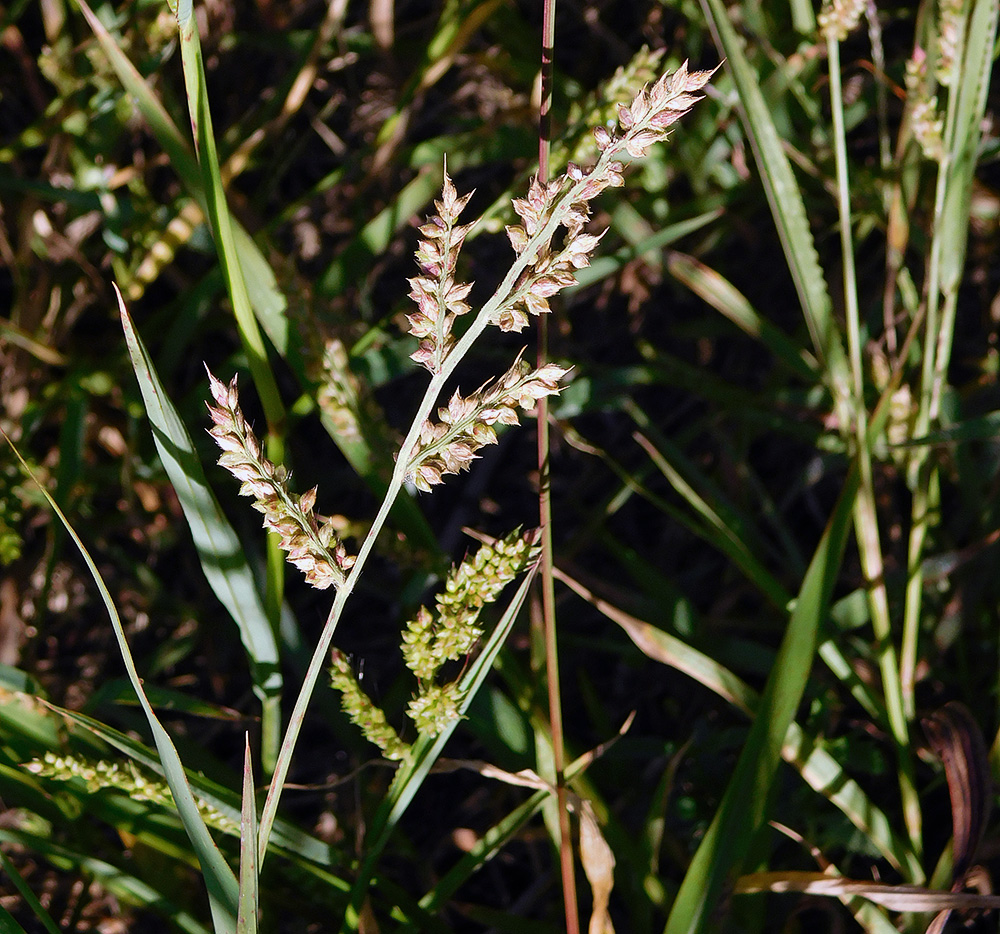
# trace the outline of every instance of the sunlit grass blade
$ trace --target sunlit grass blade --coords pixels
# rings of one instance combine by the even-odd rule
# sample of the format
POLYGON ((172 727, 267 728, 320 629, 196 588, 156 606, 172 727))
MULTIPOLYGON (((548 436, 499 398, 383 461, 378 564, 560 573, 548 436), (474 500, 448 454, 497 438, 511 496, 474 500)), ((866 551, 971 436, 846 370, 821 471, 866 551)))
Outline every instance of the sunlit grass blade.
POLYGON ((650 235, 634 243, 630 243, 609 256, 600 256, 594 259, 589 266, 575 273, 576 284, 565 291, 570 295, 575 291, 607 278, 617 272, 628 263, 650 252, 657 253, 676 241, 697 231, 719 219, 723 212, 718 208, 675 223, 666 225, 650 235))
MULTIPOLYGON (((914 432, 918 436, 926 435, 939 415, 952 349, 957 314, 958 292, 967 252, 972 185, 977 164, 997 30, 998 10, 994 0, 979 0, 964 13, 965 33, 964 51, 953 63, 945 124, 945 154, 939 170, 935 203, 935 224, 930 249, 925 346, 922 363, 920 399, 914 432)), ((900 668, 911 715, 914 707, 913 696, 923 598, 922 558, 938 498, 938 472, 927 460, 927 452, 919 452, 911 469, 916 478, 908 551, 909 577, 907 586, 900 668)))
POLYGON ((256 934, 258 927, 259 902, 258 877, 257 814, 249 735, 247 735, 245 745, 240 834, 241 839, 240 854, 240 884, 239 911, 237 921, 237 934, 256 934))
MULTIPOLYGON (((147 122, 181 181, 206 215, 208 211, 207 196, 198 162, 186 140, 158 98, 84 0, 76 0, 131 100, 147 122)), ((301 384, 308 384, 298 338, 290 326, 286 315, 287 301, 279 289, 275 273, 250 235, 235 219, 229 218, 240 270, 255 312, 270 341, 296 374, 301 384)), ((381 473, 391 470, 391 451, 371 449, 368 439, 375 436, 368 431, 343 433, 328 416, 320 415, 324 427, 341 449, 355 470, 380 497, 386 492, 381 473)), ((419 547, 433 550, 437 542, 413 497, 405 496, 393 507, 393 519, 419 547)), ((421 178, 414 188, 414 198, 399 205, 402 210, 391 210, 372 231, 375 250, 384 248, 377 239, 388 223, 392 230, 405 223, 408 217, 432 195, 428 179, 421 178)), ((374 254, 369 250, 362 255, 361 266, 374 254)), ((344 264, 337 261, 334 266, 340 270, 344 264)))
POLYGON ((946 908, 983 908, 1000 909, 1000 896, 967 892, 936 891, 917 886, 884 884, 879 882, 831 877, 819 872, 760 872, 741 877, 736 891, 748 892, 773 891, 806 892, 835 897, 859 896, 896 911, 917 912, 936 911, 946 908))
MULTIPOLYGON (((884 813, 855 781, 848 776, 833 756, 820 746, 793 721, 790 725, 782 747, 782 757, 799 771, 806 783, 842 811, 900 873, 907 881, 921 876, 920 866, 907 840, 895 831, 884 813)), ((603 614, 622 628, 638 648, 648 657, 681 671, 719 696, 751 718, 756 716, 761 702, 760 694, 720 663, 671 634, 632 616, 595 595, 577 581, 557 568, 556 577, 603 614)))
MULTIPOLYGON (((23 928, 10 913, 7 909, 0 905, 0 934, 27 934, 23 928)), ((57 928, 54 927, 46 929, 52 932, 58 932, 57 928)))
POLYGON ((812 236, 801 194, 770 112, 760 88, 760 77, 750 64, 722 0, 700 0, 706 17, 715 35, 739 94, 748 135, 780 239, 817 355, 823 363, 828 387, 836 405, 843 403, 849 382, 849 369, 838 327, 832 313, 831 299, 812 236))
POLYGON ((798 346, 766 318, 757 312, 743 294, 717 272, 694 258, 677 252, 671 252, 668 258, 668 267, 671 274, 747 334, 761 342, 779 360, 798 376, 812 383, 820 376, 816 361, 810 353, 798 346))
POLYGON ((284 410, 260 331, 252 309, 234 234, 234 224, 231 217, 221 176, 198 33, 194 19, 193 0, 176 0, 176 12, 187 99, 208 214, 215 240, 219 260, 249 366, 269 427, 269 439, 280 438, 283 428, 284 410))
MULTIPOLYGON (((206 214, 210 216, 210 193, 205 187, 197 157, 161 102, 110 34, 84 0, 75 0, 83 13, 107 57, 133 102, 148 123, 156 138, 169 157, 170 163, 179 178, 206 214)), ((272 342, 281 353, 286 353, 289 341, 288 324, 284 317, 286 301, 278 290, 275 277, 263 255, 244 229, 240 228, 237 235, 241 272, 256 300, 255 308, 272 342)))
MULTIPOLYGON (((949 103, 950 114, 946 124, 950 128, 949 149, 946 158, 947 180, 941 222, 941 287, 945 294, 956 292, 964 268, 968 238, 972 185, 983 134, 983 122, 994 62, 999 10, 995 0, 975 0, 967 21, 964 54, 956 63, 949 103)), ((937 361, 939 372, 943 373, 947 365, 947 357, 937 361)))
MULTIPOLYGON (((437 760, 459 721, 454 721, 436 737, 420 736, 413 745, 410 756, 398 769, 391 786, 369 827, 365 841, 364 857, 359 868, 341 930, 345 932, 356 932, 361 919, 361 910, 377 863, 390 836, 437 760)), ((484 681, 505 641, 526 598, 537 569, 537 564, 528 570, 497 625, 483 646, 481 651, 461 679, 459 713, 464 714, 484 681)))
MULTIPOLYGON (((475 843, 420 900, 420 907, 432 913, 441 909, 460 887, 480 869, 509 841, 515 836, 540 809, 551 793, 547 790, 539 790, 483 834, 475 843)), ((401 932, 415 932, 417 928, 411 925, 403 928, 401 932)))
POLYGON ((278 646, 252 571, 247 562, 242 544, 226 518, 208 484, 191 438, 158 377, 153 362, 135 328, 119 294, 119 308, 127 344, 161 461, 174 488, 188 524, 206 579, 237 625, 248 659, 255 690, 262 703, 262 744, 266 761, 272 761, 280 739, 280 703, 282 679, 278 646))
POLYGON ((689 934, 706 929, 710 915, 742 868, 753 835, 759 831, 766 817, 765 809, 784 741, 811 671, 820 628, 829 611, 833 588, 838 576, 851 523, 858 482, 856 473, 852 471, 807 571, 790 617, 788 626, 747 739, 718 810, 687 871, 665 927, 666 934, 689 934))
MULTIPOLYGON (((117 609, 96 565, 72 525, 43 485, 38 484, 39 489, 76 545, 105 604, 128 676, 138 697, 155 742, 162 766, 180 816, 199 860, 209 897, 216 934, 231 934, 235 929, 237 910, 238 888, 236 878, 212 838, 199 812, 181 762, 173 743, 156 716, 143 691, 142 680, 136 670, 117 609)), ((35 476, 5 433, 6 439, 25 472, 34 480, 35 476)))

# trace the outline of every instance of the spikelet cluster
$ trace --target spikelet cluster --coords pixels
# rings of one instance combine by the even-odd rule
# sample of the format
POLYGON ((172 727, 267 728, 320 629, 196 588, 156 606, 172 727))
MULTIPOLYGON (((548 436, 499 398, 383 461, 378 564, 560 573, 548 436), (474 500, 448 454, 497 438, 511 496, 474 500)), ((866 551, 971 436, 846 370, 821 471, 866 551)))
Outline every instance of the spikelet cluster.
MULTIPOLYGON (((505 586, 537 559, 537 532, 524 534, 517 530, 505 538, 481 547, 447 575, 443 592, 436 597, 434 611, 422 605, 403 633, 403 655, 407 666, 417 678, 417 690, 407 706, 407 714, 420 735, 437 736, 449 725, 459 719, 462 694, 459 680, 441 682, 440 673, 444 664, 470 656, 484 632, 478 620, 483 607, 495 601, 505 586)), ((407 757, 410 747, 388 722, 384 713, 362 690, 349 662, 341 651, 332 652, 331 683, 342 694, 342 708, 367 739, 379 748, 387 759, 399 760, 407 757)))
POLYGON ((966 0, 940 0, 938 8, 937 37, 938 54, 935 72, 937 79, 942 85, 949 86, 953 83, 954 65, 960 53, 960 45, 963 29, 963 20, 966 10, 966 0))
POLYGON ((413 672, 422 686, 432 683, 444 663, 469 655, 482 635, 478 620, 483 607, 495 601, 502 590, 537 557, 536 533, 517 530, 504 538, 483 546, 448 573, 443 592, 436 597, 434 612, 422 606, 403 634, 403 656, 408 668, 413 672))
MULTIPOLYGON (((90 795, 105 789, 116 791, 138 801, 147 801, 174 811, 175 807, 172 794, 166 782, 160 778, 149 778, 130 760, 122 764, 103 760, 91 761, 71 755, 58 755, 47 751, 41 760, 35 760, 25 765, 28 770, 39 776, 59 781, 82 781, 90 795)), ((201 815, 209 825, 228 833, 239 833, 239 824, 202 799, 196 797, 195 801, 201 815)))
POLYGON ((825 0, 817 19, 820 30, 826 38, 840 42, 844 41, 849 33, 855 29, 865 9, 865 0, 825 0))
POLYGON ((245 418, 239 406, 236 377, 228 386, 209 373, 210 387, 217 406, 207 405, 214 426, 209 432, 223 452, 217 462, 241 481, 240 494, 254 497, 253 507, 264 515, 263 525, 280 536, 280 546, 287 554, 287 560, 302 571, 310 584, 319 589, 342 584, 355 559, 347 554, 346 548, 338 538, 333 520, 328 519, 321 524, 314 512, 316 487, 299 496, 289 490, 289 477, 284 468, 274 464, 263 455, 260 443, 245 418))
MULTIPOLYGON (((628 63, 619 67, 612 76, 587 95, 582 103, 572 105, 568 118, 568 124, 589 128, 599 125, 613 126, 616 120, 618 105, 631 103, 639 89, 652 83, 662 74, 661 62, 666 49, 651 50, 648 46, 643 46, 628 63)), ((566 155, 566 160, 581 164, 594 161, 600 152, 591 132, 582 132, 564 141, 570 148, 566 155)), ((554 166, 562 156, 562 150, 554 150, 551 157, 554 166)))
POLYGON ((397 761, 406 757, 410 747, 400 737, 387 720, 384 713, 362 689, 347 657, 335 648, 331 653, 330 683, 341 695, 341 707, 368 740, 380 749, 386 759, 397 761))
POLYGON ((412 359, 434 373, 438 372, 454 344, 452 330, 455 318, 472 310, 466 300, 473 284, 456 281, 456 265, 459 253, 466 237, 473 225, 458 225, 457 220, 471 198, 472 192, 459 196, 449 176, 445 171, 441 200, 434 201, 438 214, 430 216, 419 229, 421 236, 415 256, 422 274, 408 280, 411 287, 410 298, 417 304, 417 310, 408 316, 411 333, 419 339, 418 350, 411 355, 412 359))
MULTIPOLYGON (((590 215, 589 202, 605 189, 623 185, 623 165, 616 158, 626 154, 637 158, 643 156, 652 144, 664 138, 668 129, 700 99, 697 94, 710 79, 712 71, 688 72, 686 62, 677 71, 640 90, 628 105, 618 105, 619 135, 600 125, 594 135, 601 157, 589 171, 571 162, 564 173, 546 184, 534 179, 525 198, 514 199, 513 206, 522 223, 507 227, 508 236, 518 258, 527 260, 513 284, 493 297, 496 305, 490 321, 505 331, 519 331, 528 325, 529 317, 549 311, 549 299, 575 281, 573 273, 586 266, 601 237, 582 231, 590 215), (561 248, 553 248, 551 238, 559 226, 565 231, 561 248)), ((438 372, 453 344, 451 331, 454 318, 471 310, 467 301, 472 285, 455 279, 455 262, 470 227, 456 224, 471 195, 460 196, 446 173, 441 200, 435 202, 438 212, 419 228, 422 236, 416 254, 422 275, 410 280, 412 297, 419 310, 409 316, 410 330, 421 342, 412 357, 433 372, 438 372)))
POLYGON ((928 75, 927 56, 923 49, 917 47, 906 65, 905 82, 908 99, 911 103, 911 115, 910 120, 913 136, 919 145, 925 157, 933 161, 941 161, 944 156, 943 128, 944 122, 939 111, 937 96, 930 93, 930 80, 928 75))
POLYGON ((515 199, 512 205, 522 223, 506 227, 508 236, 517 257, 530 259, 509 293, 498 305, 492 321, 505 331, 521 331, 528 323, 528 316, 549 312, 549 299, 575 281, 575 272, 589 265, 591 255, 603 236, 583 232, 590 215, 590 202, 607 188, 623 186, 623 166, 620 157, 642 158, 653 144, 664 139, 670 126, 683 116, 700 98, 697 93, 706 85, 713 71, 688 72, 686 62, 672 74, 661 77, 651 87, 640 89, 629 105, 618 104, 618 134, 602 125, 594 129, 594 138, 601 155, 596 165, 588 170, 570 162, 564 174, 543 185, 536 177, 525 198, 515 199), (553 247, 552 237, 556 228, 563 228, 562 247, 553 247))
POLYGON ((316 402, 322 412, 330 421, 340 437, 348 441, 356 441, 362 438, 361 421, 361 385, 349 366, 347 349, 340 338, 331 338, 325 342, 319 367, 316 376, 319 383, 316 394, 316 402))
POLYGON ((442 483, 444 474, 456 474, 470 466, 480 448, 497 442, 496 424, 515 426, 519 423, 517 410, 531 411, 539 398, 559 393, 559 382, 566 373, 567 369, 552 363, 533 369, 519 354, 511 368, 495 383, 489 384, 470 396, 464 398, 456 390, 446 407, 438 408, 438 421, 429 419, 424 422, 417 444, 409 461, 407 476, 419 490, 427 492, 435 485, 442 483))

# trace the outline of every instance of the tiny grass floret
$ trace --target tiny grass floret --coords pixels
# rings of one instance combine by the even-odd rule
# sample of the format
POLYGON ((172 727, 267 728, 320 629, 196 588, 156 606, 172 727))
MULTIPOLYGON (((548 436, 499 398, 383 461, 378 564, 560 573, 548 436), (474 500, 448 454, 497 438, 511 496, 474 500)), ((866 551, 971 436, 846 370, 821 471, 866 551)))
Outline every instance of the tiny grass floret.
POLYGON ((417 305, 418 310, 408 315, 411 333, 420 340, 417 351, 410 355, 412 359, 434 373, 438 373, 455 342, 451 331, 456 318, 469 312, 472 308, 466 301, 473 284, 455 281, 455 270, 458 256, 467 235, 474 225, 456 225, 457 220, 474 192, 459 197, 450 177, 445 171, 441 200, 435 202, 438 213, 429 217, 419 229, 421 236, 415 255, 422 275, 409 279, 411 290, 409 296, 417 305))
POLYGON ((820 30, 827 39, 840 42, 844 41, 848 35, 857 25, 865 9, 865 0, 826 0, 817 18, 820 30))

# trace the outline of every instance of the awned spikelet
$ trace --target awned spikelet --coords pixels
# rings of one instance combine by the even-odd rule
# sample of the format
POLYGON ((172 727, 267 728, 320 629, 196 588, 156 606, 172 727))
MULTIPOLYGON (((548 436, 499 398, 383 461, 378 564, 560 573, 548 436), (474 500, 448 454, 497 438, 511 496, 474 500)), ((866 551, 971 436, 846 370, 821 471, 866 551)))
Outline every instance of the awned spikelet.
POLYGON ((260 443, 239 407, 236 377, 227 386, 208 371, 211 390, 217 406, 207 405, 215 426, 209 432, 223 452, 217 462, 242 482, 239 494, 254 497, 253 507, 264 515, 264 527, 279 534, 281 548, 288 553, 288 561, 301 570, 310 584, 319 589, 342 584, 355 559, 348 555, 345 547, 336 534, 332 519, 320 523, 314 513, 316 487, 299 496, 290 491, 287 472, 263 456, 260 443))
POLYGON ((441 200, 435 202, 438 213, 429 217, 419 229, 421 236, 415 255, 422 274, 408 280, 411 287, 410 298, 417 304, 417 310, 408 316, 411 333, 420 340, 418 348, 410 357, 433 373, 438 371, 454 343, 452 329, 455 318, 470 311, 472 307, 465 301, 473 285, 455 281, 456 262, 462 245, 473 225, 458 226, 456 222, 471 197, 472 191, 460 198, 446 171, 441 200))
POLYGON ((441 483, 445 474, 456 474, 469 468, 479 449, 498 440, 494 424, 519 425, 517 409, 531 411, 539 398, 559 393, 559 382, 568 370, 556 364, 549 364, 534 370, 519 354, 517 360, 500 380, 467 397, 454 393, 447 406, 438 409, 438 421, 427 420, 422 427, 418 444, 409 462, 409 476, 418 489, 427 492, 435 485, 441 483))

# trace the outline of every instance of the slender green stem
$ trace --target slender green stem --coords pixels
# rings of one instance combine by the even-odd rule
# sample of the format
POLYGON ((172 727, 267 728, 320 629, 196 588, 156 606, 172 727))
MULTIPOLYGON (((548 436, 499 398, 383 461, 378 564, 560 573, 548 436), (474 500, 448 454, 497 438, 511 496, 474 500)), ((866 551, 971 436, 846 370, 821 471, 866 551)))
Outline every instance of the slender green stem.
MULTIPOLYGON (((201 172, 207 212, 217 247, 219 262, 253 380, 263 407, 267 426, 266 446, 269 458, 275 463, 284 463, 285 411, 267 355, 265 343, 252 308, 235 240, 232 223, 221 174, 206 86, 203 58, 193 14, 193 0, 176 0, 175 4, 185 83, 194 140, 201 172)), ((261 764, 265 774, 270 773, 275 763, 281 716, 280 697, 268 696, 259 686, 257 692, 262 701, 261 764)), ((283 560, 271 535, 268 543, 269 569, 265 606, 271 626, 277 633, 282 595, 283 560)))
MULTIPOLYGON (((947 236, 944 223, 949 184, 952 174, 958 118, 954 95, 950 95, 946 115, 944 155, 938 168, 935 190, 933 226, 924 296, 927 307, 918 403, 913 432, 916 437, 925 437, 937 415, 940 398, 940 388, 950 354, 950 343, 954 320, 954 289, 947 289, 944 315, 941 311, 942 290, 946 288, 943 270, 947 236)), ((915 708, 914 696, 923 600, 923 581, 922 562, 926 541, 936 508, 937 470, 927 447, 915 448, 910 468, 912 485, 911 526, 907 550, 908 575, 903 615, 903 638, 901 646, 901 677, 911 717, 915 708)), ((962 78, 958 57, 953 66, 951 87, 962 78)))
POLYGON ((921 809, 916 790, 899 667, 893 637, 875 500, 871 451, 868 428, 868 414, 865 400, 859 313, 851 220, 850 194, 838 42, 829 37, 827 43, 837 179, 838 202, 844 283, 844 295, 849 357, 853 388, 852 423, 853 445, 858 464, 860 485, 854 507, 854 518, 857 540, 866 579, 871 616, 890 729, 897 749, 900 791, 905 821, 912 846, 919 855, 922 846, 921 809))

